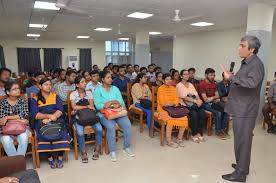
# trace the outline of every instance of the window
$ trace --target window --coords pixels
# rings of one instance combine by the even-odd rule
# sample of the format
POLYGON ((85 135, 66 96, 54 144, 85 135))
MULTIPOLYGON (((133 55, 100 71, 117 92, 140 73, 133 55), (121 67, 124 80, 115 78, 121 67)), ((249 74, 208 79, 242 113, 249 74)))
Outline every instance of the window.
POLYGON ((133 59, 134 54, 133 53, 132 43, 127 41, 106 41, 106 45, 105 43, 106 49, 106 62, 109 63, 113 62, 112 63, 120 65, 121 64, 131 64, 133 59))

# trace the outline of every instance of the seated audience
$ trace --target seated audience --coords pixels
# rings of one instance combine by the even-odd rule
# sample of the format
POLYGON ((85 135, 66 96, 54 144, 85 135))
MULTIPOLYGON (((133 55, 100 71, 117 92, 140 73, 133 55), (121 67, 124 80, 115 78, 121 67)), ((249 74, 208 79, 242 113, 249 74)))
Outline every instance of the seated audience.
POLYGON ((5 134, 0 134, 2 144, 7 155, 10 156, 22 155, 25 156, 28 145, 29 134, 29 130, 27 126, 29 122, 28 121, 29 112, 28 111, 28 103, 20 97, 20 89, 19 84, 13 81, 9 81, 5 83, 5 91, 7 98, 4 99, 0 101, 0 126, 4 126, 10 122, 14 122, 21 123, 26 125, 26 130, 22 133, 16 136, 5 134), (15 139, 17 139, 18 145, 17 149, 13 143, 15 139))
POLYGON ((41 79, 45 78, 45 74, 43 72, 39 71, 38 71, 34 73, 32 77, 32 80, 33 86, 29 87, 31 88, 26 88, 27 97, 30 98, 31 98, 32 93, 37 94, 39 91, 39 83, 41 79))
POLYGON ((155 73, 160 72, 162 72, 162 68, 160 67, 155 67, 154 71, 155 73))
POLYGON ((51 81, 53 86, 58 82, 59 70, 61 69, 58 68, 56 69, 54 69, 52 74, 52 78, 53 77, 51 81))
POLYGON ((98 71, 99 73, 100 70, 98 66, 99 65, 93 65, 92 69, 93 67, 93 71, 98 71))
POLYGON ((126 67, 126 75, 124 75, 128 78, 130 78, 128 79, 132 82, 135 80, 137 76, 136 72, 134 72, 134 70, 131 64, 128 64, 126 67))
POLYGON ((91 90, 93 94, 95 90, 100 84, 101 86, 101 83, 99 81, 99 75, 98 71, 93 70, 93 71, 90 72, 91 80, 88 84, 87 82, 86 89, 87 90, 91 90))
POLYGON ((60 69, 58 73, 58 77, 56 82, 57 83, 53 84, 53 91, 57 92, 58 88, 61 83, 65 81, 66 75, 66 70, 64 69, 60 69))
POLYGON ((199 84, 201 82, 199 80, 195 79, 195 72, 196 72, 195 68, 189 68, 188 70, 189 74, 189 78, 188 82, 192 83, 194 86, 199 84))
POLYGON ((172 72, 177 69, 171 68, 169 71, 169 72, 172 76, 172 72))
POLYGON ((156 74, 156 80, 153 84, 153 86, 162 86, 163 84, 163 78, 162 80, 163 76, 163 73, 161 72, 156 72, 155 76, 156 74))
POLYGON ((154 66, 155 65, 151 64, 149 65, 148 66, 148 71, 146 75, 148 79, 148 82, 154 83, 156 79, 155 77, 154 66))
POLYGON ((228 96, 230 89, 230 81, 225 79, 223 73, 222 76, 223 80, 217 84, 218 93, 220 98, 221 102, 225 104, 225 102, 226 104, 228 100, 228 96))
POLYGON ((177 118, 173 118, 169 116, 168 112, 166 112, 163 108, 163 107, 174 106, 178 106, 179 104, 179 99, 177 95, 176 88, 172 86, 171 85, 172 80, 171 79, 171 75, 169 74, 164 74, 163 76, 164 84, 158 88, 157 95, 157 107, 158 117, 160 118, 167 123, 166 131, 167 145, 172 148, 183 147, 185 146, 183 140, 183 135, 185 131, 185 130, 188 126, 187 118, 185 117, 177 118), (175 142, 171 140, 171 135, 173 126, 179 128, 179 132, 178 134, 177 141, 175 142))
MULTIPOLYGON (((77 88, 75 91, 70 94, 70 99, 74 115, 78 110, 80 110, 88 108, 94 111, 95 111, 92 92, 90 91, 85 91, 86 86, 86 82, 84 78, 85 77, 79 76, 75 79, 76 88, 77 88), (89 105, 80 105, 79 103, 80 101, 89 103, 89 105)), ((84 126, 80 124, 79 123, 77 117, 73 117, 74 124, 77 132, 77 136, 79 148, 81 152, 81 156, 83 164, 84 163, 88 163, 87 149, 86 151, 85 146, 84 126)), ((95 131, 95 134, 96 144, 94 148, 92 158, 93 160, 97 160, 99 159, 100 147, 102 143, 102 127, 99 122, 92 126, 95 131)))
POLYGON ((204 141, 203 134, 203 129, 205 124, 206 118, 205 110, 201 107, 203 103, 199 96, 194 86, 189 81, 188 83, 189 76, 189 72, 185 69, 180 72, 181 82, 178 83, 176 87, 179 98, 180 104, 187 107, 188 108, 190 112, 189 117, 189 122, 191 129, 192 135, 192 139, 193 141, 198 143, 204 141))
POLYGON ((112 70, 112 77, 113 79, 117 77, 118 76, 119 66, 120 65, 113 65, 112 70))
POLYGON ((84 71, 82 75, 80 76, 84 77, 86 83, 89 83, 91 81, 91 77, 89 72, 88 71, 84 71))
POLYGON ((65 81, 61 83, 58 87, 56 93, 57 91, 57 93, 60 97, 63 103, 63 104, 67 105, 67 99, 68 91, 74 91, 75 89, 75 84, 74 84, 76 76, 77 76, 76 72, 71 70, 71 71, 66 72, 66 77, 65 81))
POLYGON ((140 71, 139 65, 135 64, 134 67, 134 72, 138 75, 140 71))
POLYGON ((201 97, 202 98, 204 102, 203 107, 204 109, 210 112, 214 115, 216 133, 219 138, 223 140, 230 137, 227 132, 228 123, 229 117, 227 113, 224 110, 223 106, 221 106, 220 99, 215 81, 215 70, 211 68, 207 68, 205 71, 205 80, 201 81, 199 86, 201 97))
POLYGON ((272 111, 276 111, 276 83, 275 83, 271 85, 268 92, 267 97, 268 102, 265 104, 262 110, 264 118, 264 122, 268 125, 268 129, 267 132, 270 133, 276 134, 276 126, 274 125, 273 124, 271 120, 270 114, 272 111))
POLYGON ((109 70, 112 71, 113 65, 113 63, 108 63, 109 70))
POLYGON ((127 90, 127 84, 131 82, 129 78, 125 76, 125 68, 122 66, 119 67, 119 72, 117 77, 113 80, 113 85, 117 87, 118 87, 121 92, 126 92, 127 90))
POLYGON ((4 86, 6 82, 10 79, 11 75, 11 70, 6 68, 0 68, 0 96, 4 96, 6 95, 4 86))
POLYGON ((110 67, 106 66, 105 66, 103 70, 103 71, 110 72, 111 74, 111 70, 110 67))
POLYGON ((30 109, 32 118, 35 120, 34 129, 37 135, 37 145, 38 143, 37 151, 48 151, 47 155, 48 157, 49 164, 52 169, 57 168, 63 168, 63 157, 64 151, 69 151, 70 147, 71 137, 69 136, 65 127, 65 121, 62 116, 63 112, 62 100, 60 98, 57 94, 51 92, 52 90, 52 84, 49 79, 43 78, 45 79, 40 80, 40 90, 37 96, 33 97, 31 101, 30 109), (50 141, 45 138, 41 132, 41 127, 42 127, 48 124, 52 124, 53 123, 58 123, 62 126, 62 130, 59 135, 60 135, 59 140, 50 141), (55 152, 57 153, 57 161, 54 160, 55 152))
POLYGON ((176 87, 176 86, 180 81, 179 71, 177 70, 173 70, 171 75, 172 79, 171 85, 176 87))
POLYGON ((152 113, 152 111, 151 106, 144 106, 141 102, 142 99, 145 99, 149 101, 152 101, 152 96, 151 91, 148 85, 147 84, 147 77, 145 73, 139 73, 131 89, 131 93, 133 100, 134 105, 139 108, 143 110, 147 115, 147 124, 149 129, 151 129, 152 113))
POLYGON ((131 124, 127 116, 128 115, 109 120, 99 111, 103 110, 124 108, 124 102, 121 94, 118 88, 117 87, 112 85, 112 77, 110 73, 105 71, 104 71, 100 73, 100 76, 102 84, 102 85, 98 86, 94 93, 94 100, 96 108, 98 112, 98 116, 100 117, 100 121, 103 126, 107 129, 107 139, 110 153, 111 161, 115 162, 116 160, 117 162, 116 149, 116 124, 117 124, 123 129, 124 141, 124 151, 127 155, 131 157, 135 156, 135 154, 131 151, 130 147, 131 135, 131 124))

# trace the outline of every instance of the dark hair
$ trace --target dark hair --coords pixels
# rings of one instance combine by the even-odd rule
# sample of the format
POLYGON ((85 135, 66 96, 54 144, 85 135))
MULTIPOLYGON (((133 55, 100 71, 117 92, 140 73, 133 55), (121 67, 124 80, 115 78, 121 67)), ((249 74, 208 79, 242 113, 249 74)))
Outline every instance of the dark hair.
POLYGON ((190 68, 189 67, 188 72, 193 71, 191 72, 196 72, 196 69, 194 68, 190 68))
POLYGON ((154 66, 153 64, 149 64, 148 67, 149 70, 149 67, 154 66))
POLYGON ((119 65, 113 65, 112 69, 119 68, 119 65))
POLYGON ((133 84, 141 82, 140 81, 140 79, 142 79, 145 75, 146 77, 146 74, 142 72, 140 72, 137 76, 133 84))
POLYGON ((11 70, 7 68, 0 68, 0 76, 4 71, 9 72, 10 76, 11 74, 11 70))
POLYGON ((274 76, 276 79, 276 73, 275 71, 274 76))
POLYGON ((10 91, 13 86, 14 85, 18 85, 19 87, 19 85, 16 81, 10 80, 11 81, 7 81, 4 86, 4 90, 7 96, 9 96, 7 92, 10 91))
POLYGON ((111 63, 108 63, 108 66, 113 65, 112 61, 111 63))
POLYGON ((121 65, 120 67, 119 65, 119 69, 125 69, 125 67, 121 65))
POLYGON ((98 74, 100 73, 96 70, 94 70, 90 72, 90 76, 95 75, 93 74, 98 74))
POLYGON ((138 66, 139 67, 140 67, 137 63, 136 65, 135 63, 134 68, 138 66))
MULTIPOLYGON (((44 105, 46 102, 46 100, 42 94, 41 90, 40 90, 37 95, 37 105, 40 100, 44 105)), ((44 78, 40 80, 39 85, 41 85, 41 86, 45 83, 49 81, 51 82, 51 80, 47 78, 44 78)))
POLYGON ((241 42, 242 42, 246 41, 248 44, 248 48, 250 49, 254 49, 254 52, 252 53, 256 54, 258 53, 260 46, 261 48, 261 44, 260 40, 255 36, 247 35, 241 38, 241 42))
POLYGON ((45 77, 45 73, 44 73, 40 71, 36 71, 33 75, 32 77, 37 77, 41 75, 44 75, 45 77))
POLYGON ((101 71, 99 74, 99 76, 101 80, 105 78, 107 75, 108 74, 112 74, 110 72, 106 71, 101 71))
POLYGON ((75 79, 75 84, 79 84, 82 79, 86 79, 82 76, 77 76, 75 79))
POLYGON ((64 69, 59 69, 58 75, 60 76, 63 71, 67 71, 64 69))
POLYGON ((179 73, 179 71, 177 70, 173 70, 171 76, 173 79, 175 74, 175 73, 179 73))
POLYGON ((82 74, 83 77, 85 77, 85 73, 89 73, 88 74, 90 73, 88 71, 84 71, 82 74))
POLYGON ((126 66, 127 70, 129 67, 132 67, 132 64, 127 64, 126 66))
POLYGON ((97 67, 99 66, 95 64, 95 66, 94 64, 92 68, 95 69, 93 68, 97 66, 97 67))
POLYGON ((156 72, 155 74, 156 78, 157 78, 160 73, 162 74, 162 72, 156 72))
POLYGON ((184 70, 181 70, 180 74, 181 76, 185 73, 184 72, 188 71, 189 73, 189 70, 183 69, 184 70))
POLYGON ((167 77, 171 77, 171 74, 169 73, 164 73, 166 74, 163 74, 162 78, 164 81, 167 77))
POLYGON ((170 73, 176 69, 172 68, 169 70, 170 73))
POLYGON ((146 70, 147 72, 147 68, 145 67, 141 67, 140 70, 141 73, 143 71, 141 70, 146 70))
POLYGON ((205 75, 207 75, 211 73, 215 73, 215 70, 211 68, 207 68, 205 71, 205 75))
POLYGON ((66 72, 66 76, 69 76, 73 74, 77 74, 74 70, 70 70, 66 72))
POLYGON ((103 70, 105 71, 110 68, 107 66, 105 66, 103 70))
POLYGON ((71 67, 67 67, 66 71, 67 70, 68 71, 73 69, 71 67))
POLYGON ((53 74, 59 74, 59 73, 61 69, 59 68, 57 68, 53 70, 53 74))
POLYGON ((158 68, 157 66, 154 70, 155 73, 158 69, 162 70, 162 68, 158 66, 158 68))

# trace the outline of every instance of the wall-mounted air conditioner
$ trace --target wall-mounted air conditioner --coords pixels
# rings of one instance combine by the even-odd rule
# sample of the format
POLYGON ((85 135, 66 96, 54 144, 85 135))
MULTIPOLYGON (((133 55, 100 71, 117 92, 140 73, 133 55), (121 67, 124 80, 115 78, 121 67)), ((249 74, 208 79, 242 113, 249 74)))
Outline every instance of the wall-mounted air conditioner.
POLYGON ((76 56, 68 56, 68 67, 70 67, 74 69, 78 69, 78 57, 76 56))

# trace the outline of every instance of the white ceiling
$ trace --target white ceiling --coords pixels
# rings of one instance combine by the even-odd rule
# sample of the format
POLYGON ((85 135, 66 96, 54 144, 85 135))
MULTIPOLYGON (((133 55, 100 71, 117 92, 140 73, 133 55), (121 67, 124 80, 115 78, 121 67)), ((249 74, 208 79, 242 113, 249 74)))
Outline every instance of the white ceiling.
MULTIPOLYGON (((214 30, 238 27, 245 26, 247 17, 247 7, 249 3, 257 2, 254 0, 144 0, 71 0, 69 6, 77 8, 87 11, 94 18, 78 14, 67 12, 63 10, 59 11, 43 10, 33 9, 34 0, 0 0, 0 37, 25 38, 27 33, 41 33, 41 39, 50 39, 75 40, 77 35, 89 35, 96 40, 104 40, 115 39, 119 37, 118 32, 118 24, 121 24, 122 37, 126 37, 130 36, 134 38, 135 33, 141 31, 160 31, 164 33, 162 36, 168 37, 169 36, 194 32, 214 30), (180 16, 184 17, 202 14, 203 17, 176 23, 170 20, 174 17, 174 9, 181 9, 180 16), (150 13, 154 13, 154 16, 145 20, 141 20, 126 18, 126 15, 136 11, 150 13), (42 32, 38 29, 28 28, 28 23, 42 23, 42 16, 45 20, 45 23, 49 25, 46 32, 42 32), (215 22, 215 25, 203 28, 193 27, 188 24, 199 21, 215 22), (104 33, 92 31, 97 27, 112 27, 113 31, 104 33)), ((276 0, 258 0, 268 3, 276 4, 276 0)), ((54 0, 48 0, 48 2, 57 2, 54 0)))

